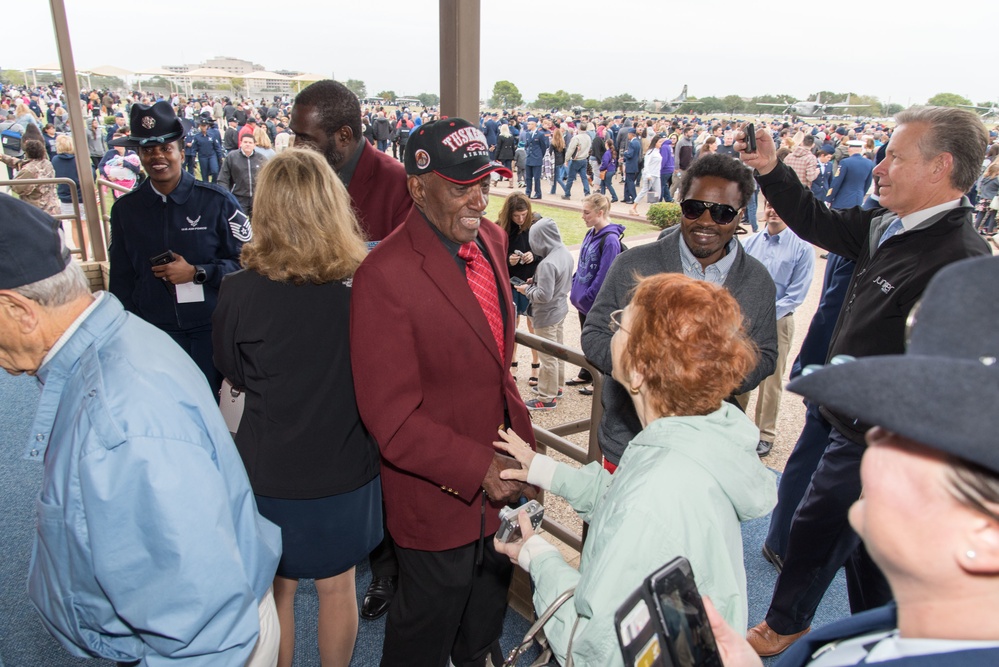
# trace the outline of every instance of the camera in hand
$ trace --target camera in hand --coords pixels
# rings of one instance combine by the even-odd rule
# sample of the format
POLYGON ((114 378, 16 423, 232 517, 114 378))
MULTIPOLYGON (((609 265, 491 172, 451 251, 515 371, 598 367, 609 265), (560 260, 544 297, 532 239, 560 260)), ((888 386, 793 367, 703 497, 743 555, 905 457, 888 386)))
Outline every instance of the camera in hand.
POLYGON ((501 522, 496 534, 496 540, 502 543, 514 542, 522 538, 522 533, 517 514, 522 510, 526 511, 534 531, 538 529, 542 522, 544 515, 544 508, 537 500, 532 500, 519 507, 508 506, 501 509, 499 515, 501 522))

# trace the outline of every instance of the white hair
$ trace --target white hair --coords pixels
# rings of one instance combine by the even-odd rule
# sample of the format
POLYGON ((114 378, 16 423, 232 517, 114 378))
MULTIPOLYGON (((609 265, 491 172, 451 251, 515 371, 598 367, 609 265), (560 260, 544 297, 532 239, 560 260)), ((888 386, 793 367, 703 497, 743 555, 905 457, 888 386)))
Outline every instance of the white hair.
POLYGON ((71 260, 64 270, 50 277, 11 290, 35 302, 42 306, 48 308, 61 306, 71 302, 80 297, 91 293, 89 283, 82 269, 77 262, 71 260))

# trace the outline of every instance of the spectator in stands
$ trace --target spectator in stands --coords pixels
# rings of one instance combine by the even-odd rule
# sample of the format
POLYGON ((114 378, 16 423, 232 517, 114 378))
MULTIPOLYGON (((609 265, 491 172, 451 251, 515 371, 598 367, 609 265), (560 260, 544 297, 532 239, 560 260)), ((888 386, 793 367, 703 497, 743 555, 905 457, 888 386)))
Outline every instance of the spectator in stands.
MULTIPOLYGON (((496 159, 503 164, 506 169, 512 171, 513 167, 513 162, 517 148, 517 138, 511 134, 509 126, 505 123, 500 125, 496 148, 496 159)), ((506 178, 510 189, 514 188, 514 178, 506 178)))
POLYGON ((253 135, 244 135, 241 143, 240 150, 231 152, 225 157, 219 177, 218 184, 233 194, 248 217, 252 215, 256 184, 258 180, 260 171, 269 158, 255 146, 255 141, 253 135))
POLYGON ((643 428, 628 447, 613 478, 597 461, 579 470, 534 452, 513 431, 500 429, 497 448, 514 456, 523 468, 501 472, 501 478, 526 481, 564 497, 590 525, 578 571, 564 561, 557 548, 533 531, 523 512, 520 517, 523 540, 494 546, 529 573, 534 586, 534 604, 539 613, 566 589, 577 587, 573 601, 562 606, 544 629, 556 655, 563 664, 570 641, 575 665, 605 666, 622 664, 613 619, 617 609, 647 575, 679 554, 689 559, 702 591, 717 602, 723 617, 736 628, 746 627, 748 611, 740 522, 767 514, 776 500, 775 478, 756 457, 757 429, 737 407, 725 401, 756 363, 754 347, 746 333, 739 304, 725 288, 673 273, 641 279, 630 303, 611 317, 614 378, 628 389, 643 428))
POLYGON ((600 165, 599 178, 601 179, 600 194, 605 195, 609 190, 611 198, 611 203, 617 202, 618 198, 617 194, 613 187, 612 181, 617 169, 617 160, 614 152, 615 148, 613 139, 609 138, 604 141, 605 146, 600 165))
POLYGON ((253 134, 253 136, 255 143, 255 150, 259 152, 266 160, 276 155, 276 151, 273 149, 271 140, 265 127, 259 127, 259 125, 253 134))
MULTIPOLYGON (((74 182, 77 193, 80 220, 85 220, 85 210, 83 204, 83 196, 81 192, 73 142, 71 137, 67 135, 61 135, 56 138, 57 154, 52 160, 55 178, 69 178, 74 182)), ((72 200, 71 185, 59 184, 56 188, 62 214, 75 214, 72 200)), ((81 248, 81 240, 77 232, 77 228, 72 219, 62 220, 63 230, 69 229, 73 240, 73 248, 81 248)))
POLYGON ((108 151, 108 143, 104 136, 104 132, 101 127, 101 121, 93 117, 87 130, 87 148, 90 153, 90 162, 93 166, 95 170, 108 151))
POLYGON ((353 569, 383 539, 378 447, 359 419, 354 393, 349 351, 350 278, 368 250, 351 208, 349 194, 320 155, 303 149, 291 149, 269 161, 261 172, 254 218, 255 239, 242 248, 241 263, 245 269, 226 277, 213 318, 214 363, 233 386, 246 392, 245 410, 235 440, 250 478, 260 513, 281 527, 284 549, 273 585, 281 628, 280 667, 291 667, 295 648, 295 595, 300 578, 314 579, 319 599, 319 644, 322 664, 348 665, 352 653, 358 625, 353 569))
MULTIPOLYGON (((0 160, 17 170, 14 180, 52 179, 55 175, 52 162, 48 158, 44 141, 37 139, 23 139, 24 160, 0 154, 0 160)), ((15 184, 11 186, 12 191, 24 201, 53 216, 61 214, 56 184, 15 184)), ((27 131, 24 136, 30 136, 27 131)))
MULTIPOLYGON (((116 145, 109 149, 98 164, 98 177, 103 178, 129 190, 134 188, 141 173, 141 164, 139 156, 133 151, 122 145, 116 145)), ((127 139, 126 135, 117 132, 111 141, 118 141, 127 139)), ((124 193, 118 190, 113 190, 114 199, 121 197, 124 193)))

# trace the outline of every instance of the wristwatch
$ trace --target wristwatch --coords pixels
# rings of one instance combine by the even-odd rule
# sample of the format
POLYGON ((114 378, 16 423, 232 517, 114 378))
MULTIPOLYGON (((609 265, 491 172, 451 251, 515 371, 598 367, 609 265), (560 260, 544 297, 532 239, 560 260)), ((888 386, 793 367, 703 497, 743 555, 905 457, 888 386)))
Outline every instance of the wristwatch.
POLYGON ((199 285, 204 284, 207 279, 207 272, 203 267, 199 266, 195 266, 195 274, 193 279, 193 283, 199 285))

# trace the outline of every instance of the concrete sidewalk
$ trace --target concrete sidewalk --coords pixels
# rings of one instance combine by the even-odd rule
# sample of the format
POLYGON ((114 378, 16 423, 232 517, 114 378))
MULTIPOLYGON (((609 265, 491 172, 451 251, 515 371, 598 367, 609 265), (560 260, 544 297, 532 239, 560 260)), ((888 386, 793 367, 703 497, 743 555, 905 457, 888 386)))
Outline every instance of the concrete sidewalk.
MULTIPOLYGON (((542 204, 569 210, 582 211, 582 200, 585 196, 581 183, 578 178, 572 188, 571 198, 567 200, 562 198, 564 191, 558 186, 554 195, 549 194, 551 181, 542 179, 542 188, 543 192, 541 200, 531 200, 542 204)), ((610 213, 611 217, 642 222, 648 222, 645 216, 650 204, 643 202, 639 203, 639 215, 635 216, 628 213, 632 205, 623 203, 623 199, 612 204, 610 213)), ((514 192, 526 193, 523 188, 508 188, 508 181, 493 183, 490 191, 490 195, 505 197, 514 192)), ((614 186, 621 197, 623 192, 623 185, 615 180, 614 186)), ((599 193, 599 186, 591 188, 591 193, 599 193)))

